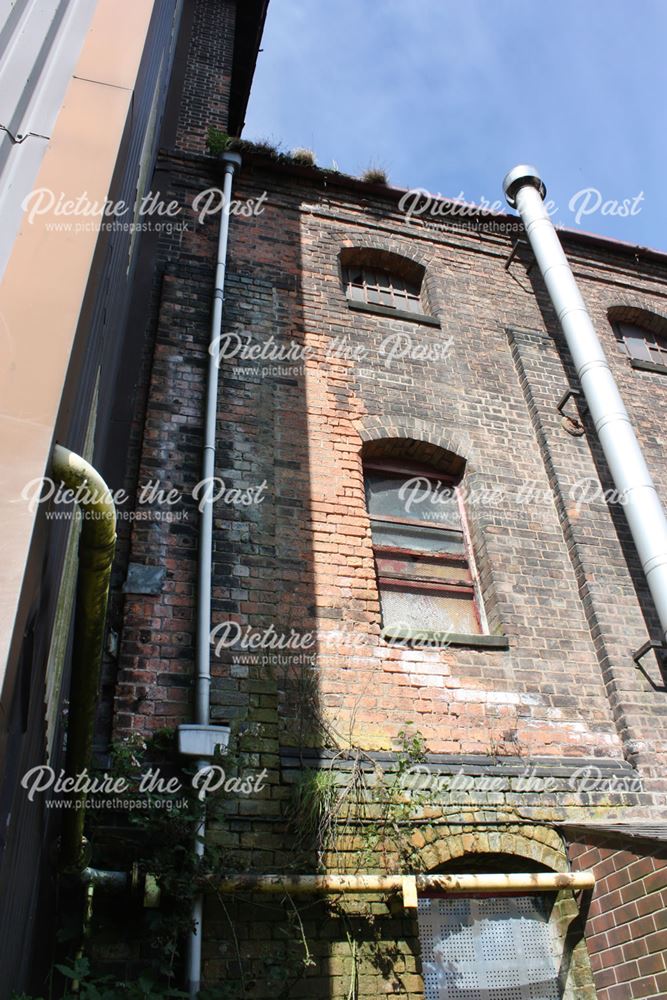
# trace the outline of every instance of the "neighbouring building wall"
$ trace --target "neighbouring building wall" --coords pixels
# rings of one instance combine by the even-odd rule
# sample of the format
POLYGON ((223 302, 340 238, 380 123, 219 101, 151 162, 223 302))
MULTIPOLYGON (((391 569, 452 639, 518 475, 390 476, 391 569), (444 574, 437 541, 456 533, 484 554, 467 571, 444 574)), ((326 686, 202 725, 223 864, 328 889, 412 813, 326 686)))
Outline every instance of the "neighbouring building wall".
POLYGON ((630 997, 639 999, 661 997, 667 993, 667 850, 664 844, 652 839, 648 830, 644 838, 621 833, 572 832, 569 853, 573 870, 592 870, 595 874, 597 883, 588 914, 587 942, 599 1000, 625 1000, 630 997))
POLYGON ((21 0, 5 6, 0 17, 0 46, 4 54, 0 75, 0 120, 3 126, 0 133, 0 212, 4 221, 0 238, 0 278, 10 256, 23 213, 22 202, 30 193, 51 137, 53 129, 96 7, 96 0, 87 0, 74 4, 64 0, 49 0, 45 3, 36 3, 32 0, 21 0))
MULTIPOLYGON (((58 769, 62 765, 63 705, 66 695, 77 564, 78 527, 68 510, 61 520, 47 520, 45 505, 30 505, 20 496, 25 487, 49 475, 51 450, 56 440, 102 466, 116 374, 125 363, 122 338, 140 233, 131 231, 137 204, 150 182, 180 16, 179 0, 154 6, 152 2, 119 3, 96 3, 76 61, 68 70, 68 85, 37 175, 27 179, 53 193, 55 201, 85 197, 101 205, 106 199, 129 206, 116 227, 86 213, 24 215, 0 288, 0 311, 4 340, 0 425, 3 521, 1 697, 0 728, 0 893, 4 901, 0 923, 1 992, 33 988, 41 994, 50 962, 57 876, 58 815, 45 808, 43 797, 30 803, 19 781, 30 768, 46 763, 58 769)), ((56 41, 72 42, 83 13, 57 11, 49 28, 56 41)), ((34 5, 17 3, 12 16, 25 16, 33 41, 36 29, 34 5)), ((64 65, 47 60, 42 71, 64 84, 64 65)), ((63 44, 60 55, 71 56, 71 45, 63 44)), ((50 109, 57 97, 49 90, 50 109)))

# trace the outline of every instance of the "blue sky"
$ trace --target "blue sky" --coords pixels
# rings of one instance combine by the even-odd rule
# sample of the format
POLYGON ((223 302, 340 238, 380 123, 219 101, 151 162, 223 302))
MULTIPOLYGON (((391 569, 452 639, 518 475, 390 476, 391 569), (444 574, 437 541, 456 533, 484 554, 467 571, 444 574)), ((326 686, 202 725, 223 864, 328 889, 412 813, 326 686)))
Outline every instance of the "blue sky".
POLYGON ((664 169, 667 162, 667 3, 663 0, 410 0, 272 0, 248 110, 245 138, 277 141, 285 151, 301 145, 314 149, 318 163, 356 175, 371 165, 385 168, 391 184, 474 201, 502 199, 501 180, 508 169, 521 161, 537 164, 556 207, 554 222, 667 251, 667 212, 664 169), (625 202, 631 215, 611 214, 625 202))

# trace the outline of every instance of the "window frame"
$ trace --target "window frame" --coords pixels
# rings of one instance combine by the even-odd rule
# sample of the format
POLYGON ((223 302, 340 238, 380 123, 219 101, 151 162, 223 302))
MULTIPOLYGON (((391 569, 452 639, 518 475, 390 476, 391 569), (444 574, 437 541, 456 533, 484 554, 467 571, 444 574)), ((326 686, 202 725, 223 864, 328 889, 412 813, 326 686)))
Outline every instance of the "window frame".
POLYGON ((427 304, 424 300, 425 269, 409 259, 388 251, 379 252, 389 254, 390 260, 376 259, 377 251, 368 249, 362 252, 361 248, 344 248, 339 255, 339 281, 348 309, 363 314, 382 316, 403 322, 408 322, 441 329, 441 320, 425 311, 427 304), (359 271, 362 275, 384 275, 388 278, 392 304, 370 301, 366 289, 366 282, 362 280, 363 287, 350 281, 354 271, 359 271), (405 291, 396 298, 393 292, 394 282, 401 284, 405 291), (352 294, 351 289, 358 289, 359 295, 352 294))
POLYGON ((662 335, 642 324, 628 320, 614 320, 613 325, 615 334, 620 348, 629 360, 632 367, 638 370, 667 374, 667 336, 662 335), (649 358, 643 358, 633 351, 631 345, 631 340, 641 341, 649 358), (657 351, 659 357, 663 355, 664 361, 655 360, 653 354, 657 351))
MULTIPOLYGON (((461 477, 416 462, 377 458, 369 458, 363 461, 364 485, 366 489, 366 475, 380 473, 401 481, 417 476, 450 486, 454 491, 460 522, 460 528, 441 522, 430 522, 407 517, 403 518, 387 515, 372 515, 366 500, 367 511, 371 528, 371 537, 379 596, 381 601, 382 590, 387 587, 399 590, 420 590, 431 593, 448 593, 469 598, 479 631, 467 633, 439 633, 456 637, 456 644, 464 644, 457 640, 470 640, 470 645, 491 638, 484 608, 469 527, 460 489, 461 477), (395 546, 379 545, 372 539, 372 524, 377 522, 424 528, 460 534, 463 553, 431 553, 427 550, 416 550, 395 546), (468 570, 468 578, 465 582, 450 580, 442 582, 411 576, 391 576, 382 571, 378 558, 378 553, 413 558, 416 562, 426 562, 457 563, 468 570)), ((396 632, 395 627, 383 624, 383 634, 396 632)), ((426 635, 428 631, 415 628, 414 632, 422 632, 426 635)))
POLYGON ((341 264, 344 291, 348 301, 365 304, 370 307, 387 309, 393 312, 404 312, 420 316, 423 312, 421 297, 421 283, 409 280, 399 274, 381 266, 362 264, 341 264), (361 277, 361 282, 352 281, 353 271, 358 271, 361 277), (355 296, 350 293, 352 288, 360 290, 361 295, 355 296), (370 298, 371 293, 377 295, 377 301, 370 298), (414 308, 410 307, 408 303, 414 303, 414 308), (368 279, 375 278, 374 282, 368 279))

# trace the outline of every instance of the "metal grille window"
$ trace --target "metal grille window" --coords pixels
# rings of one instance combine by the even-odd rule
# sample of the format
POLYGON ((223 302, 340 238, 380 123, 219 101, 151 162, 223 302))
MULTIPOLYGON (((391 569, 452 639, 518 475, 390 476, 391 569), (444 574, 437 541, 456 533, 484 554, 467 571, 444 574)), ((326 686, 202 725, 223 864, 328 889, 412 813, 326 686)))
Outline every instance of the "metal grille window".
POLYGON ((638 325, 620 322, 616 324, 625 351, 632 360, 659 365, 667 370, 667 338, 638 325))
POLYGON ((423 312, 420 300, 420 289, 418 285, 387 271, 357 266, 348 266, 343 268, 343 279, 347 297, 352 300, 399 310, 419 313, 423 312))
POLYGON ((556 956, 549 929, 547 899, 541 895, 513 897, 481 898, 419 898, 418 919, 426 1000, 559 1000, 561 993, 558 982, 556 956))
POLYGON ((404 630, 463 635, 479 634, 484 632, 481 605, 459 489, 455 480, 429 470, 416 472, 398 469, 391 463, 367 462, 365 466, 366 494, 381 604, 383 628, 395 631, 404 630))

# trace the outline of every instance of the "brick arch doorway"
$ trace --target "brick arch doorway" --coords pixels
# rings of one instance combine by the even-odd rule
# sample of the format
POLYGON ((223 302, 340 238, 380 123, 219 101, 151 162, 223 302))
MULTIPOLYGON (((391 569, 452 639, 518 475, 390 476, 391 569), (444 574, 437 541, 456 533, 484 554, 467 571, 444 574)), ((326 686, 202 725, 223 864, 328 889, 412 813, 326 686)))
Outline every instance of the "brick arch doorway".
MULTIPOLYGON (((418 921, 425 1000, 574 1000, 578 997, 596 995, 580 990, 593 982, 587 960, 582 962, 583 937, 570 933, 570 926, 579 915, 572 895, 552 892, 515 894, 491 893, 450 894, 433 892, 419 896, 418 921), (578 955, 576 963, 572 962, 572 949, 576 944, 578 955)), ((527 857, 493 853, 478 853, 458 857, 435 869, 433 873, 504 873, 549 872, 548 866, 527 857)))

